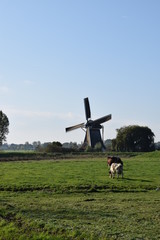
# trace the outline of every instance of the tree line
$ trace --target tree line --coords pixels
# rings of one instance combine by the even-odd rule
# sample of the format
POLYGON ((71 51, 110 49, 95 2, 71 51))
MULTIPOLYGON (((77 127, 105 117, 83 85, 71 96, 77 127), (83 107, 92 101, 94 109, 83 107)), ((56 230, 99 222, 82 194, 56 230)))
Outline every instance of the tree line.
POLYGON ((23 144, 13 144, 15 143, 10 144, 4 143, 0 146, 0 150, 20 151, 33 151, 48 152, 52 149, 51 153, 54 150, 51 148, 58 148, 58 151, 61 148, 71 149, 76 150, 80 148, 81 144, 77 144, 76 142, 71 142, 61 143, 56 141, 50 142, 46 142, 42 143, 39 141, 35 141, 32 143, 26 142, 23 144))
MULTIPOLYGON (((154 143, 154 138, 155 136, 151 129, 146 126, 130 125, 129 126, 125 126, 120 128, 116 130, 117 134, 115 139, 109 140, 109 139, 104 142, 107 151, 130 152, 143 152, 154 151, 155 149, 160 150, 160 143, 154 143)), ((9 121, 7 115, 0 111, 0 143, 1 149, 8 150, 33 150, 50 152, 57 151, 61 151, 64 149, 71 149, 74 151, 78 150, 82 150, 81 147, 81 144, 74 143, 70 142, 71 143, 65 143, 61 144, 60 142, 50 142, 41 144, 40 140, 36 142, 36 141, 31 144, 28 141, 24 144, 12 144, 8 145, 7 143, 3 143, 6 141, 6 136, 9 132, 9 121)), ((83 149, 85 151, 101 151, 101 144, 96 144, 95 149, 93 149, 89 146, 86 147, 86 149, 83 149)))

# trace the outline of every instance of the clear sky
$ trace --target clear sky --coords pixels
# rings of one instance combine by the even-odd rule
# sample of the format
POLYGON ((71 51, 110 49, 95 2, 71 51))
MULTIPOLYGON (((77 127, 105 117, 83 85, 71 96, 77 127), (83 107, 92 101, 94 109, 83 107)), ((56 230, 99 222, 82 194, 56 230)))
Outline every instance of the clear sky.
POLYGON ((160 141, 160 113, 159 109, 160 75, 160 0, 13 0, 0 0, 0 109, 8 116, 10 123, 7 143, 21 143, 37 141, 46 142, 58 141, 62 143, 70 141, 80 143, 84 138, 84 132, 80 129, 65 133, 65 128, 85 121, 83 98, 89 97, 92 117, 93 120, 108 114, 112 114, 112 119, 104 124, 105 132, 105 139, 111 139, 116 137, 116 129, 125 126, 136 124, 142 126, 148 126, 155 133, 155 141, 160 141))

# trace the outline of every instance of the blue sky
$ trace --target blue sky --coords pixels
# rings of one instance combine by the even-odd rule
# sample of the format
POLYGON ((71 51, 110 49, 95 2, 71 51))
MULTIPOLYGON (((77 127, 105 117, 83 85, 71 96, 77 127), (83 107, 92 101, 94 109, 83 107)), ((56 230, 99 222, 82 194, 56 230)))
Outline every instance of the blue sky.
POLYGON ((136 124, 142 126, 148 126, 155 133, 155 141, 160 141, 160 129, 159 124, 160 114, 158 109, 160 85, 160 0, 154 0, 72 0, 5 0, 0 0, 0 110, 7 114, 10 122, 9 133, 7 139, 7 143, 21 143, 37 141, 46 142, 50 141, 71 142, 82 142, 84 138, 84 132, 80 129, 65 134, 65 128, 85 121, 83 98, 89 97, 91 109, 92 120, 108 114, 112 114, 112 120, 104 124, 105 130, 105 139, 116 137, 116 129, 125 126, 136 124))

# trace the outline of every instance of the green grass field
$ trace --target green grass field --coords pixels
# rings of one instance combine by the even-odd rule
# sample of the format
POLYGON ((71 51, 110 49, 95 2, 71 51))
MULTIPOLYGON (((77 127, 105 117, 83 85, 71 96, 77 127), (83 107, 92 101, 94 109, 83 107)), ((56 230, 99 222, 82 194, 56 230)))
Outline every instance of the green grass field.
POLYGON ((155 191, 160 185, 160 152, 153 152, 144 154, 129 158, 121 158, 124 162, 124 179, 113 179, 109 178, 106 158, 98 158, 58 160, 0 162, 0 239, 45 239, 125 239, 129 240, 148 239, 160 239, 160 191, 155 191))

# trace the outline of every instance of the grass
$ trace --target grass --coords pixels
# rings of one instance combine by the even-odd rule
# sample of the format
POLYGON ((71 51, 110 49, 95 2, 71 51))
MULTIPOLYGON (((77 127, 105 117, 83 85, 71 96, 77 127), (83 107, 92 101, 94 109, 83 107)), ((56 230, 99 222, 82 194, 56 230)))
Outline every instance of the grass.
POLYGON ((124 179, 110 179, 108 175, 108 170, 105 158, 99 158, 72 160, 64 160, 50 161, 52 160, 21 162, 0 162, 0 239, 102 239, 133 239, 160 239, 160 191, 156 191, 157 187, 160 187, 160 170, 159 166, 160 160, 160 152, 142 154, 133 158, 124 159, 124 179))

